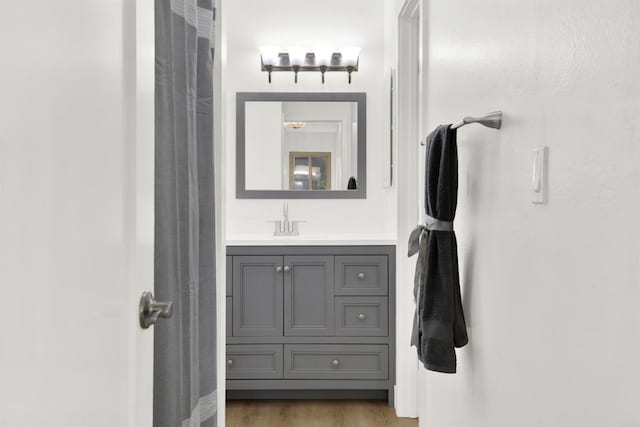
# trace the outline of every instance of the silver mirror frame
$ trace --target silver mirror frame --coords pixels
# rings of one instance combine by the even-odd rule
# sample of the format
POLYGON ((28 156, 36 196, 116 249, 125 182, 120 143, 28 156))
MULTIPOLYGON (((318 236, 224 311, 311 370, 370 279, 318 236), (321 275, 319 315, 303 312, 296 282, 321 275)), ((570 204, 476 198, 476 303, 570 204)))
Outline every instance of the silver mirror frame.
POLYGON ((346 92, 329 93, 297 92, 236 92, 236 199, 366 199, 366 93, 346 92), (358 129, 357 138, 357 190, 331 190, 327 191, 309 190, 296 191, 290 190, 246 190, 246 164, 245 160, 246 144, 245 136, 246 114, 246 102, 273 102, 357 102, 358 129))

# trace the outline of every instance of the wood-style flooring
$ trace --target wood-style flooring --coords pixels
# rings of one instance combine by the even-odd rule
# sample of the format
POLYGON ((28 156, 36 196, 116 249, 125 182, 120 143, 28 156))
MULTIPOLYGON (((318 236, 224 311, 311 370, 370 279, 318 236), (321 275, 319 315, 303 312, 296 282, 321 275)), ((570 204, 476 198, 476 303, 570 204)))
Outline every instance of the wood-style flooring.
POLYGON ((418 427, 417 419, 403 418, 397 418, 393 409, 388 407, 385 401, 333 400, 239 400, 226 402, 226 427, 418 427))

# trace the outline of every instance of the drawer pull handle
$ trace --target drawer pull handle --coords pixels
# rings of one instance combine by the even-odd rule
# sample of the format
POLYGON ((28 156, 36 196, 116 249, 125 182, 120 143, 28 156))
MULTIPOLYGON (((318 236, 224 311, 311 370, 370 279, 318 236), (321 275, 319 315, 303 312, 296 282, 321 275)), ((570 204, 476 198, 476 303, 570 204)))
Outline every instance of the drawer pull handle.
POLYGON ((230 366, 234 365, 233 364, 233 360, 232 359, 228 359, 227 361, 227 365, 230 366))
POLYGON ((289 272, 290 271, 290 267, 288 266, 284 266, 284 270, 285 272, 289 272))
POLYGON ((366 315, 363 313, 359 313, 358 316, 357 316, 359 320, 364 320, 366 319, 366 315))
POLYGON ((338 359, 334 359, 332 362, 332 365, 335 367, 339 366, 340 362, 338 359))
POLYGON ((276 272, 282 272, 283 270, 282 266, 277 266, 276 268, 276 272))
POLYGON ((358 279, 363 280, 365 277, 365 273, 361 272, 359 274, 358 272, 358 276, 357 274, 358 279))

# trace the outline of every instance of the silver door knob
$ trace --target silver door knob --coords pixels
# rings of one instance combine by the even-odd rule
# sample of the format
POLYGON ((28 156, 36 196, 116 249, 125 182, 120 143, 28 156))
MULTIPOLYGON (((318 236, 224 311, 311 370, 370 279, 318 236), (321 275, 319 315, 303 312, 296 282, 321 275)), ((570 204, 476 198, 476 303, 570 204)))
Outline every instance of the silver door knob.
POLYGON ((227 365, 230 366, 234 365, 233 364, 233 360, 232 359, 228 359, 227 361, 227 365))
POLYGON ((159 317, 165 318, 169 318, 172 316, 173 308, 173 302, 156 302, 152 293, 148 291, 144 291, 140 299, 139 308, 139 318, 140 326, 145 330, 155 323, 159 317))
POLYGON ((286 272, 290 271, 290 267, 288 266, 284 266, 284 271, 286 272))
POLYGON ((365 278, 365 273, 361 272, 359 272, 357 277, 361 280, 365 278))
POLYGON ((332 362, 332 364, 334 367, 339 366, 340 362, 338 359, 334 359, 332 362))
POLYGON ((277 266, 276 268, 276 272, 282 272, 283 269, 282 266, 277 266))
POLYGON ((358 317, 359 320, 365 320, 366 316, 364 313, 359 313, 357 317, 358 317))

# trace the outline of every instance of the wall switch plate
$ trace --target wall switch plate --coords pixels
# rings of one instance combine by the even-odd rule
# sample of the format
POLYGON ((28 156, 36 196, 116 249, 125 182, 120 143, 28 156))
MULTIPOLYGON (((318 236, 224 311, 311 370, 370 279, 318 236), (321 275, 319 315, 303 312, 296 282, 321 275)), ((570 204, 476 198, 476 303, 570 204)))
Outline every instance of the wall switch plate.
POLYGON ((548 184, 548 146, 540 146, 533 149, 533 159, 532 182, 532 203, 537 204, 544 204, 547 202, 548 184))

